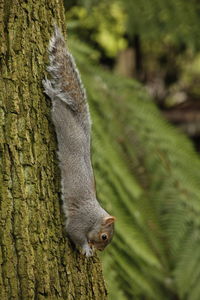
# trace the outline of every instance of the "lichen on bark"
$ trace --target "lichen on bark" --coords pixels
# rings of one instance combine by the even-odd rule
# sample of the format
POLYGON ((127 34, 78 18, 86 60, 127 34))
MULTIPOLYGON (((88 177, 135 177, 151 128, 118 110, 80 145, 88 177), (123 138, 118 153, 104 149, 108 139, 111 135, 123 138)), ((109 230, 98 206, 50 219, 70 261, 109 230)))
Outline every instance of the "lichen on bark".
POLYGON ((50 115, 50 103, 44 96, 41 83, 45 73, 45 66, 48 60, 47 53, 47 45, 55 22, 64 29, 64 13, 62 0, 31 0, 27 1, 17 0, 0 0, 0 72, 1 76, 0 85, 0 299, 18 299, 22 300, 37 299, 106 299, 106 290, 98 257, 87 259, 80 255, 67 240, 63 227, 63 219, 60 207, 60 177, 56 155, 56 138, 50 115))

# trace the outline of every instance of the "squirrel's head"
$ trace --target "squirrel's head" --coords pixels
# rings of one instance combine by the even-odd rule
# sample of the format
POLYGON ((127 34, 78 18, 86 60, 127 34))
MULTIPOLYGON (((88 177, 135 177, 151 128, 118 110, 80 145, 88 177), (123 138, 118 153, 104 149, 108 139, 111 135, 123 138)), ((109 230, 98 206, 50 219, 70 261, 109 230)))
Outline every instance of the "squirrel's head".
POLYGON ((98 250, 102 251, 111 241, 113 236, 114 230, 114 223, 116 219, 115 217, 111 216, 106 216, 108 217, 104 217, 99 223, 96 223, 93 230, 89 232, 88 237, 88 239, 89 245, 94 247, 98 250))

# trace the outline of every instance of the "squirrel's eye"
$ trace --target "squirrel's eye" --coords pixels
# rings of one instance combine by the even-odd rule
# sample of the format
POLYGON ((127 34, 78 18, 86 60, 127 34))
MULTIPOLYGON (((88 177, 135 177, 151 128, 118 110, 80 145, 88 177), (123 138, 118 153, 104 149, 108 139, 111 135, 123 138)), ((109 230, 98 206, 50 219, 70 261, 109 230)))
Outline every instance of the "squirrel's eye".
POLYGON ((108 238, 107 235, 108 234, 102 234, 101 236, 102 240, 106 240, 108 238))

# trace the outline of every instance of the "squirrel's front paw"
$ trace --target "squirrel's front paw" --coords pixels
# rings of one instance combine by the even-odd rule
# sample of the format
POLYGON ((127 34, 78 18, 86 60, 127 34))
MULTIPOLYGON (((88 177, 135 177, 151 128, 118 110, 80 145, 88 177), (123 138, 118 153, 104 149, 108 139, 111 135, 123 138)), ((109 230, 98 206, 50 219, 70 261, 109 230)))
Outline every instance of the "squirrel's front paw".
POLYGON ((82 248, 82 254, 86 255, 86 257, 90 257, 93 256, 93 251, 88 244, 84 244, 82 248))

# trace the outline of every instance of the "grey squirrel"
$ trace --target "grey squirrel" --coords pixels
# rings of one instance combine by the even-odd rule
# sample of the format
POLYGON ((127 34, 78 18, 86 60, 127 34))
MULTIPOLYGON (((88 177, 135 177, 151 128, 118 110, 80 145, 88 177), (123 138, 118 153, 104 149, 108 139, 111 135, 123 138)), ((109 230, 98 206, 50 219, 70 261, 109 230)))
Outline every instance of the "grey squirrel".
POLYGON ((96 198, 95 182, 91 163, 90 152, 90 135, 91 127, 89 110, 85 91, 81 81, 80 76, 72 56, 66 47, 65 41, 58 26, 54 26, 54 32, 49 44, 49 66, 46 68, 51 78, 43 80, 44 91, 50 98, 52 102, 52 117, 57 136, 59 165, 61 170, 61 181, 63 208, 66 218, 66 229, 69 236, 76 246, 81 248, 83 253, 88 257, 93 255, 94 249, 102 250, 110 243, 113 236, 115 217, 111 216, 101 207, 96 198))

